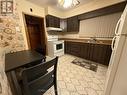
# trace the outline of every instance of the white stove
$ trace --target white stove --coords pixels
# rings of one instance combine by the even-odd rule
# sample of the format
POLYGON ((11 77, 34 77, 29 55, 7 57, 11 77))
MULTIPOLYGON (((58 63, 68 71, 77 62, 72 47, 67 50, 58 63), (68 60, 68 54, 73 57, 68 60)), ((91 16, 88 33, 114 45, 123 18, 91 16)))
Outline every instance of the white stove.
POLYGON ((48 36, 48 56, 52 57, 56 56, 60 56, 64 55, 64 40, 58 40, 58 36, 48 36))

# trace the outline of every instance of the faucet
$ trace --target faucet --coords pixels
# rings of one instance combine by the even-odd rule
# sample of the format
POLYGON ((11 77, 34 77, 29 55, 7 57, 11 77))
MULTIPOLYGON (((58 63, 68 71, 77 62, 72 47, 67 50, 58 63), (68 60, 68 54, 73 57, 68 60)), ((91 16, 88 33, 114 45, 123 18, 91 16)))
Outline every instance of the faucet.
POLYGON ((92 42, 96 42, 97 40, 95 36, 91 37, 90 38, 92 42))

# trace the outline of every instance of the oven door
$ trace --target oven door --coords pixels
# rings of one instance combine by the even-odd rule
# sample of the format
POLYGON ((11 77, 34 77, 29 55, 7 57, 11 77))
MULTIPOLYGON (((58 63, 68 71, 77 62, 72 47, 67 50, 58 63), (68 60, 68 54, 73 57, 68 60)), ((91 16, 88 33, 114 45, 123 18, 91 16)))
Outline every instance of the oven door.
POLYGON ((54 51, 57 52, 64 51, 64 42, 58 42, 54 44, 54 51))

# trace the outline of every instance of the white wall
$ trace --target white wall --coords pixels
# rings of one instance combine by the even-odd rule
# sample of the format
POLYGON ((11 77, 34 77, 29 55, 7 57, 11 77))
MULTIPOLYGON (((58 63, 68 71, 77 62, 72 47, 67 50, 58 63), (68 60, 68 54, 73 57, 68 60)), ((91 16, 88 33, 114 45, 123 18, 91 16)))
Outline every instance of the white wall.
POLYGON ((26 49, 28 49, 28 45, 26 35, 26 26, 25 25, 23 13, 36 16, 43 17, 44 19, 45 15, 45 9, 41 7, 29 2, 25 0, 16 0, 16 1, 18 5, 17 6, 20 20, 20 22, 22 26, 22 32, 23 34, 26 47, 26 49), (30 11, 30 8, 34 9, 33 10, 33 12, 30 11))

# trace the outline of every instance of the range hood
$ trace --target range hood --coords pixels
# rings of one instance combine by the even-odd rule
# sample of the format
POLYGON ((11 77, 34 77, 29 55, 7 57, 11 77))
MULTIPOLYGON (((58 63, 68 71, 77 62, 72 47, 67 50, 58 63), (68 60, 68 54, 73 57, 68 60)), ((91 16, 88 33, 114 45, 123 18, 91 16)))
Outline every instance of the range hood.
POLYGON ((57 31, 61 32, 62 30, 62 28, 49 27, 47 27, 47 31, 56 31, 57 33, 57 31))

